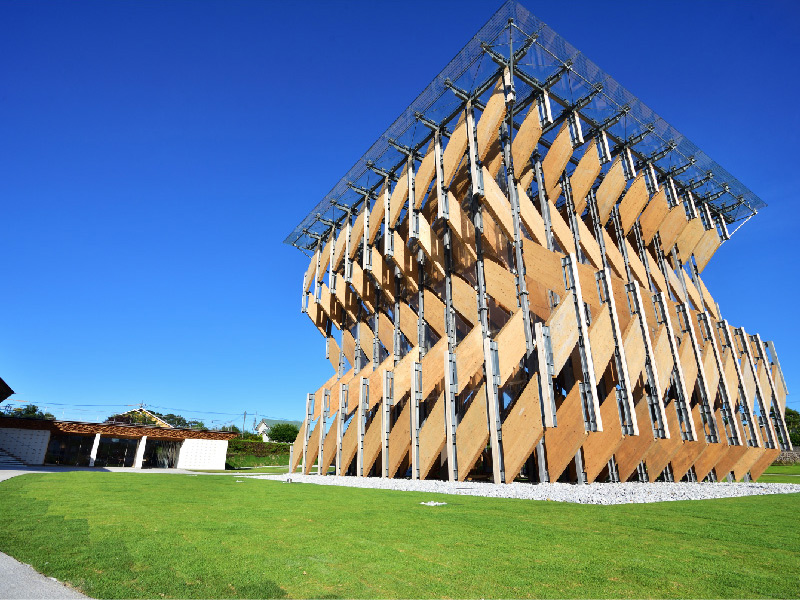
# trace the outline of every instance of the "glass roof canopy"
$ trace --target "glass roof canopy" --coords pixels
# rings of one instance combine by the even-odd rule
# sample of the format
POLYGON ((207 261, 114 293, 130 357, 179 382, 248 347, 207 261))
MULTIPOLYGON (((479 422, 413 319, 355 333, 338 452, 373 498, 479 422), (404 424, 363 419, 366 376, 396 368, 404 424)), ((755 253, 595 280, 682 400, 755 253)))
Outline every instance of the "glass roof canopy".
MULTIPOLYGON (((401 173, 407 157, 394 144, 413 149, 424 155, 433 133, 423 120, 453 128, 464 105, 464 100, 454 92, 455 88, 485 102, 503 69, 496 59, 508 60, 513 47, 517 107, 524 106, 546 89, 550 97, 555 124, 559 124, 577 102, 580 107, 588 98, 588 104, 579 109, 583 130, 587 132, 613 120, 613 124, 605 128, 612 148, 627 142, 637 162, 651 161, 660 178, 671 172, 678 189, 691 190, 696 202, 707 202, 712 212, 721 214, 728 224, 746 220, 767 204, 611 77, 520 4, 511 0, 504 4, 302 221, 283 242, 305 251, 315 248, 319 236, 328 234, 333 222, 341 226, 349 208, 354 209, 363 203, 366 190, 376 192, 384 180, 383 172, 401 173), (483 50, 488 44, 492 53, 483 50)), ((553 127, 544 133, 540 142, 548 146, 559 127, 553 127)))

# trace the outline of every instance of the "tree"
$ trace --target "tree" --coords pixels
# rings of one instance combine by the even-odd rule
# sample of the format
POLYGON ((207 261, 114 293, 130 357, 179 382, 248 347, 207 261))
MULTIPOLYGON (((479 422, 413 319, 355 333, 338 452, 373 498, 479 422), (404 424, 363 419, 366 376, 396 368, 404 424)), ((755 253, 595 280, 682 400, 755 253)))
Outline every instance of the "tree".
POLYGON ((785 408, 785 424, 793 447, 800 445, 800 412, 799 412, 788 407, 785 408))
MULTIPOLYGON (((157 425, 162 426, 162 424, 145 412, 130 411, 130 412, 112 415, 105 420, 109 422, 123 423, 137 425, 157 425)), ((202 421, 196 420, 188 420, 181 416, 170 413, 165 415, 154 411, 148 411, 152 415, 176 428, 206 429, 205 425, 202 421)))
POLYGON ((29 404, 24 406, 15 408, 7 407, 6 412, 7 416, 18 418, 27 418, 40 419, 55 420, 55 416, 48 412, 44 412, 39 409, 37 405, 29 404))
POLYGON ((296 425, 288 423, 279 423, 271 426, 267 431, 270 441, 277 442, 293 443, 296 439, 299 433, 299 429, 296 425))

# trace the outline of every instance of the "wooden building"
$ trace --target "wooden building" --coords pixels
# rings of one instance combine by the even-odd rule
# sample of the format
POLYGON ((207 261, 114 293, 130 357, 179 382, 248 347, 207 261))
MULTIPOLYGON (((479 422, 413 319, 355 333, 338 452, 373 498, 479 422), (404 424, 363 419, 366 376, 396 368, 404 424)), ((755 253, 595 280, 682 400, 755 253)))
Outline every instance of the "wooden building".
POLYGON ((302 280, 301 308, 323 337, 318 352, 330 361, 333 374, 306 398, 306 418, 294 448, 293 465, 310 472, 389 477, 591 482, 744 479, 758 476, 790 442, 783 421, 787 391, 773 344, 728 322, 700 276, 718 248, 765 203, 520 4, 505 4, 286 239, 311 258, 302 280))

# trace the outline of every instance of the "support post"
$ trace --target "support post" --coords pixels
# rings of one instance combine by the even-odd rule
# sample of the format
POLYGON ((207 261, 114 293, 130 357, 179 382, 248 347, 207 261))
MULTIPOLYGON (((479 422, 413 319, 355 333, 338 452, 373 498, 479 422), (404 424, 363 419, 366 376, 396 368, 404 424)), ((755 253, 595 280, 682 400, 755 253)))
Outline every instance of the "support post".
POLYGON ((348 384, 340 383, 339 410, 337 416, 337 435, 336 458, 336 475, 343 475, 344 466, 342 462, 343 439, 345 419, 348 409, 348 384))
POLYGON ((390 371, 386 370, 383 374, 382 420, 382 478, 389 478, 389 443, 391 427, 391 409, 394 403, 394 374, 390 371))
POLYGON ((410 426, 411 442, 410 446, 411 460, 411 477, 414 481, 420 479, 419 454, 420 407, 422 402, 422 366, 420 362, 413 362, 411 366, 411 376, 412 386, 410 400, 410 426))
POLYGON ((364 469, 364 459, 363 455, 364 447, 364 439, 366 427, 367 410, 369 399, 369 380, 364 377, 360 377, 360 388, 358 410, 357 416, 358 420, 357 424, 358 428, 357 432, 358 436, 357 457, 357 474, 360 478, 365 476, 364 469))
POLYGON ((89 466, 91 467, 95 466, 96 459, 97 457, 97 453, 99 448, 100 438, 101 437, 99 433, 95 434, 92 448, 90 452, 90 457, 89 466))
POLYGON ((147 441, 147 437, 145 434, 139 441, 135 455, 133 468, 141 469, 143 465, 143 460, 147 441))
POLYGON ((306 414, 303 445, 302 464, 302 473, 307 473, 307 457, 308 443, 310 438, 311 432, 312 418, 313 414, 315 397, 314 393, 307 394, 306 407, 306 414))
POLYGON ((327 420, 329 415, 330 407, 330 390, 325 389, 323 393, 323 398, 320 419, 320 429, 318 455, 317 468, 317 474, 321 476, 323 475, 327 475, 327 468, 323 473, 323 452, 326 433, 327 420))

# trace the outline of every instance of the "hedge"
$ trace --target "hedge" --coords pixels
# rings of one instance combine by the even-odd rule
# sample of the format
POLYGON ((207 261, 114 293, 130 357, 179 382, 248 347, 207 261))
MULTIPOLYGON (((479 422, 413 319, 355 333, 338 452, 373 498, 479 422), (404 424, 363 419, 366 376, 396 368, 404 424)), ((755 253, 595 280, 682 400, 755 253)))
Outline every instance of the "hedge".
POLYGON ((255 441, 248 441, 235 438, 228 441, 228 454, 243 454, 261 457, 272 455, 287 454, 288 456, 292 444, 286 443, 255 441))

